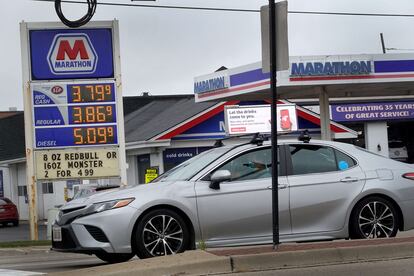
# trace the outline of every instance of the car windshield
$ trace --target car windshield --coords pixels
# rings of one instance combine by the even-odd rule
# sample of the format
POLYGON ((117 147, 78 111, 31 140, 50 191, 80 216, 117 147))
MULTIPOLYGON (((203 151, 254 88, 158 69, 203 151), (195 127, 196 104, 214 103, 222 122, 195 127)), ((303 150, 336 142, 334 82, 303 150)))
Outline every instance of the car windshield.
POLYGON ((175 181, 184 180, 188 180, 202 169, 227 152, 233 148, 224 147, 222 148, 215 148, 204 152, 184 162, 161 175, 157 178, 152 181, 153 182, 175 181))

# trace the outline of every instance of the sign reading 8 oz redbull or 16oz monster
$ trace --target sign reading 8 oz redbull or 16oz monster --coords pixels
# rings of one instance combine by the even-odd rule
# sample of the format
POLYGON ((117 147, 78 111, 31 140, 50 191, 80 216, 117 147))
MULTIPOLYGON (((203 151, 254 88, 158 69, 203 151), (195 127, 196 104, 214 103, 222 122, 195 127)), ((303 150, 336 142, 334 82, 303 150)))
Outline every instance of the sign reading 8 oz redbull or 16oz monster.
POLYGON ((107 148, 105 147, 96 147, 87 149, 80 148, 55 150, 39 150, 35 152, 36 174, 38 180, 64 179, 83 178, 115 177, 119 175, 119 165, 118 148, 114 147, 107 148))
POLYGON ((117 123, 116 90, 114 81, 102 81, 100 82, 48 83, 36 84, 32 85, 33 117, 35 148, 81 147, 103 145, 118 145, 117 123))

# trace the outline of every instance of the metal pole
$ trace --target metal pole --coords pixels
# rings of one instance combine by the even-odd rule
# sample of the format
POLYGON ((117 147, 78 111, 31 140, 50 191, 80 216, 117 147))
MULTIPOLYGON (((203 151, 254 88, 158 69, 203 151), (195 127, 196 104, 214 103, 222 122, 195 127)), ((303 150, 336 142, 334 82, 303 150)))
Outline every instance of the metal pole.
POLYGON ((34 168, 33 138, 34 136, 32 131, 31 123, 33 122, 31 108, 30 109, 31 90, 29 81, 30 77, 29 69, 28 30, 27 23, 23 22, 20 25, 20 31, 22 47, 21 46, 22 60, 23 92, 24 106, 25 135, 26 157, 26 181, 29 213, 30 235, 30 240, 38 240, 38 223, 37 200, 37 183, 35 179, 34 168))
POLYGON ((278 171, 277 136, 277 105, 276 103, 277 99, 276 76, 277 69, 276 60, 276 55, 277 51, 276 46, 276 29, 275 6, 275 0, 269 0, 269 23, 270 51, 271 86, 270 84, 271 92, 271 131, 272 153, 272 210, 273 232, 273 249, 276 249, 279 244, 279 218, 278 195, 278 171))

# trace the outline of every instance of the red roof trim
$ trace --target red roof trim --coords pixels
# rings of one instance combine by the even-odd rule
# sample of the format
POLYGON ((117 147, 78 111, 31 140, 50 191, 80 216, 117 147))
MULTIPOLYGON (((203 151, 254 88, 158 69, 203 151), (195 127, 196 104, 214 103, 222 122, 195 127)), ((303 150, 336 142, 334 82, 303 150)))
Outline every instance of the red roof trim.
POLYGON ((176 128, 156 139, 157 140, 171 139, 172 138, 201 123, 212 117, 217 114, 223 111, 225 105, 234 105, 240 102, 241 101, 230 101, 226 102, 211 110, 194 118, 194 119, 176 128))

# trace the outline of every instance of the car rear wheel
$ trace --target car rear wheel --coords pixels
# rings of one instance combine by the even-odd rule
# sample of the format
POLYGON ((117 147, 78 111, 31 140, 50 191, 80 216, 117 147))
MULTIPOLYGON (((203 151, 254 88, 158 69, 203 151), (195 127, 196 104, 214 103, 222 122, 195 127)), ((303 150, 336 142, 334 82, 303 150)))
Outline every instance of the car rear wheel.
POLYGON ((147 258, 174 254, 183 252, 188 248, 189 238, 189 233, 188 228, 184 220, 174 211, 166 209, 157 209, 159 210, 154 210, 145 215, 140 221, 136 229, 135 238, 137 253, 138 258, 147 258))
POLYGON ((100 259, 108 263, 116 263, 125 262, 131 259, 135 254, 133 253, 111 253, 101 252, 94 255, 100 259))
POLYGON ((351 225, 350 232, 351 238, 362 239, 384 238, 395 237, 398 231, 399 220, 398 213, 394 205, 389 201, 381 197, 373 196, 374 197, 369 197, 359 202, 355 207, 351 215, 351 225))
POLYGON ((19 221, 18 220, 14 220, 16 221, 13 221, 13 226, 18 226, 19 225, 19 221))

